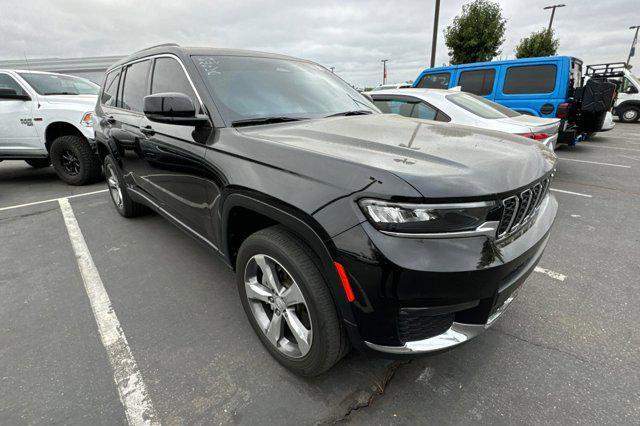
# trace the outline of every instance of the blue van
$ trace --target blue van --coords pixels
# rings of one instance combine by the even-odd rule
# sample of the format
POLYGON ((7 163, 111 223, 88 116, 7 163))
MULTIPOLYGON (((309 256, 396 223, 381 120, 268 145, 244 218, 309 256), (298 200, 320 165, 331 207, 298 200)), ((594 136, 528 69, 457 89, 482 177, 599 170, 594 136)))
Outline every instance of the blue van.
MULTIPOLYGON (((563 119, 559 141, 572 144, 601 129, 602 123, 584 125, 584 119, 580 117, 580 102, 576 102, 576 97, 583 92, 582 60, 567 56, 553 56, 455 65, 433 68, 424 70, 415 81, 413 87, 443 89, 461 86, 461 90, 476 94, 525 114, 543 117, 557 117, 563 119)), ((604 120, 604 114, 594 115, 594 120, 604 120)))

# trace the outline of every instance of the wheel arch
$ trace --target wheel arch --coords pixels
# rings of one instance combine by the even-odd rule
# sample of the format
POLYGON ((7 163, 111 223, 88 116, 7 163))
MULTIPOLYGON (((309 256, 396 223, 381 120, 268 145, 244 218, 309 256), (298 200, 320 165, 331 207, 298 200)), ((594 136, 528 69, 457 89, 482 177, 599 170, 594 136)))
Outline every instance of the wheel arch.
MULTIPOLYGON (((244 240, 239 241, 234 238, 234 232, 241 228, 234 215, 240 212, 250 212, 259 224, 268 226, 281 225, 298 237, 312 249, 319 270, 326 282, 343 319, 349 323, 355 324, 352 312, 343 290, 337 271, 333 262, 335 249, 332 245, 330 238, 317 222, 309 215, 300 210, 281 201, 255 191, 242 188, 231 188, 221 201, 220 216, 220 249, 231 266, 235 271, 235 260, 239 246, 244 240)), ((254 229, 250 225, 249 229, 254 233, 265 226, 254 229)))
POLYGON ((65 136, 69 135, 78 136, 85 140, 88 140, 85 136, 77 127, 70 123, 63 121, 56 121, 51 123, 46 127, 45 132, 45 145, 47 152, 50 152, 51 145, 55 139, 61 136, 65 136))
POLYGON ((638 108, 640 108, 640 100, 632 99, 630 100, 626 100, 619 104, 619 105, 615 107, 617 112, 625 108, 632 106, 638 108))

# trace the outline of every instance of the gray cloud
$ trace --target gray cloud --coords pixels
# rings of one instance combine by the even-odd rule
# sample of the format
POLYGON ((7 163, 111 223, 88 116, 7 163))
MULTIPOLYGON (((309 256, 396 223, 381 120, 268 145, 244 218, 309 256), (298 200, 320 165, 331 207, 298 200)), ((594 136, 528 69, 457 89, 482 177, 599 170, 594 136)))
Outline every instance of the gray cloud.
MULTIPOLYGON (((260 1, 213 1, 209 0, 177 1, 72 0, 62 1, 34 0, 18 3, 13 0, 0 0, 0 59, 20 59, 25 52, 29 57, 72 57, 126 54, 151 45, 166 42, 177 42, 183 45, 200 45, 254 49, 287 54, 314 60, 328 67, 334 66, 338 74, 348 81, 360 86, 378 84, 381 78, 380 59, 389 58, 389 81, 411 80, 429 63, 434 1, 412 0, 394 1, 368 0, 309 2, 300 0, 260 1)), ((632 36, 629 26, 638 24, 638 0, 583 1, 565 0, 567 7, 557 10, 554 27, 560 39, 560 53, 578 57, 588 63, 626 60, 632 36)), ((518 0, 502 0, 503 15, 508 19, 506 39, 501 57, 512 58, 514 47, 522 37, 547 25, 550 13, 541 9, 550 1, 518 0)), ((446 63, 448 58, 442 31, 461 10, 464 0, 442 0, 436 64, 446 63)), ((631 62, 640 68, 640 61, 637 57, 631 62)))

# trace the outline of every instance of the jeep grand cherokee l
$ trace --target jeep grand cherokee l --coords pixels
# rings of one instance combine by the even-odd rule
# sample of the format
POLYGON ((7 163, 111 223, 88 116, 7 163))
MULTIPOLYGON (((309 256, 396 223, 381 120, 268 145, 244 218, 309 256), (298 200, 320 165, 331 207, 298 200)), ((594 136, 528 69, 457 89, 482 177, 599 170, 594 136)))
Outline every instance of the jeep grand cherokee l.
POLYGON ((470 340, 491 325, 513 298, 542 255, 558 206, 548 189, 557 157, 542 145, 518 136, 380 113, 372 103, 326 69, 315 63, 285 56, 246 51, 164 45, 135 53, 108 69, 94 117, 96 138, 114 206, 123 217, 132 217, 150 207, 214 251, 235 271, 242 305, 258 337, 279 362, 300 375, 316 375, 330 368, 353 346, 388 356, 404 356, 443 350, 470 340))

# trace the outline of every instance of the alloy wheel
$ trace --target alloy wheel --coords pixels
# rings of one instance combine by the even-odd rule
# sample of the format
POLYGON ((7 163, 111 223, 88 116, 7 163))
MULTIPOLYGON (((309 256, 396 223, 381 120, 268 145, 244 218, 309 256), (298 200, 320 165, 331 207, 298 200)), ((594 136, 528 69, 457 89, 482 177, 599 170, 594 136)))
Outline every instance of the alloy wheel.
POLYGON ((60 154, 60 163, 65 172, 69 175, 74 176, 79 174, 81 165, 80 166, 80 161, 74 152, 70 150, 63 150, 60 154))
POLYGON ((291 358, 302 358, 309 352, 312 342, 313 334, 312 330, 310 312, 300 288, 291 275, 279 262, 269 256, 262 254, 257 254, 250 258, 245 268, 244 281, 247 298, 254 318, 270 343, 282 354, 291 358))
POLYGON ((106 171, 106 178, 110 194, 114 203, 120 210, 123 206, 123 202, 122 191, 120 187, 119 182, 116 176, 112 164, 107 164, 106 171))

